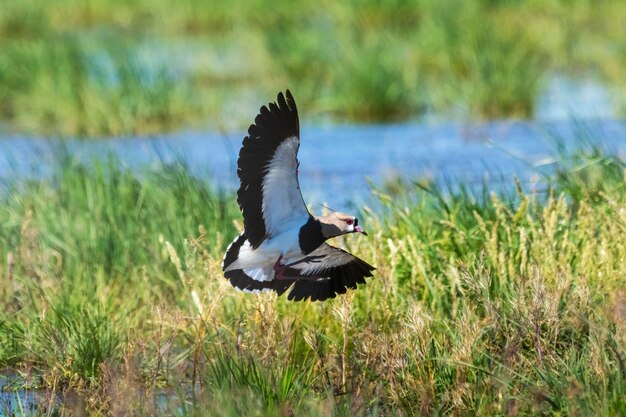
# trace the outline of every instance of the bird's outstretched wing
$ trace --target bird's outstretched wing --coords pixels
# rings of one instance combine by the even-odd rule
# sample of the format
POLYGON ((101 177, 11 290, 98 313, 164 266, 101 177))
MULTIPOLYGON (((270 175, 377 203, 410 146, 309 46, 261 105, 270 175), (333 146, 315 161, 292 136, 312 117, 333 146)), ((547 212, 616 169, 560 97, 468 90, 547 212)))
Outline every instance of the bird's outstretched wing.
POLYGON ((285 95, 278 93, 277 102, 262 107, 253 124, 248 128, 248 136, 244 138, 239 155, 237 172, 240 182, 237 201, 243 214, 245 233, 253 249, 257 248, 265 239, 280 234, 291 223, 298 221, 304 224, 310 215, 301 195, 297 173, 298 166, 297 155, 300 143, 299 134, 299 122, 296 104, 288 89, 285 95))
POLYGON ((356 289, 357 284, 365 284, 365 277, 372 277, 372 272, 375 268, 359 258, 343 250, 324 243, 317 249, 298 260, 290 262, 283 273, 286 279, 294 279, 294 284, 288 296, 289 300, 297 301, 309 299, 313 301, 320 301, 336 297, 337 294, 343 294, 349 289, 356 289))

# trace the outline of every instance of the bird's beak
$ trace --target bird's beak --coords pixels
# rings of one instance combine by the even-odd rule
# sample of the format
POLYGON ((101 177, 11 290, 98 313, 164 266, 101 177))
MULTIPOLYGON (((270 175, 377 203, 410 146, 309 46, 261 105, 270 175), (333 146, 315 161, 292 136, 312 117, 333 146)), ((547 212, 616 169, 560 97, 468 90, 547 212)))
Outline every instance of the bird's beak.
POLYGON ((367 234, 361 226, 356 226, 354 229, 354 231, 362 234, 366 236, 367 236, 367 234))

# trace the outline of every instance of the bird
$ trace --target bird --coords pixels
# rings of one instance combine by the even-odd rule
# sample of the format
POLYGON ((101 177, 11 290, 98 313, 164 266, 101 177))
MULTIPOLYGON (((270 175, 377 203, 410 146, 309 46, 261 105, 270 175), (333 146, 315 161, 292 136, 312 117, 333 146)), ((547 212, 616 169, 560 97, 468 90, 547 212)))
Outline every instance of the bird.
POLYGON ((277 101, 262 106, 242 143, 237 163, 237 173, 240 184, 237 194, 237 202, 243 217, 244 231, 236 237, 228 247, 223 258, 222 271, 233 287, 246 292, 274 291, 280 296, 289 290, 288 301, 323 301, 357 288, 357 284, 365 284, 365 278, 373 276, 374 267, 351 253, 326 243, 330 238, 353 233, 367 234, 355 216, 335 211, 321 217, 311 214, 304 201, 298 180, 299 164, 297 157, 300 144, 300 132, 298 112, 296 103, 290 91, 277 94, 277 101))

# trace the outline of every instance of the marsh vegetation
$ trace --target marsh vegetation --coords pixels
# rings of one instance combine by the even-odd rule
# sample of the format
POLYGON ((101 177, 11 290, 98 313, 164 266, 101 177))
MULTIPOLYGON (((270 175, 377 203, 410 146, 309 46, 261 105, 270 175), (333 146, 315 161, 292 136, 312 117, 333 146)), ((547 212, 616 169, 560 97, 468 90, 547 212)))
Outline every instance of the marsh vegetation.
POLYGON ((626 192, 623 161, 593 148, 559 157, 553 176, 545 179, 542 191, 520 188, 508 194, 474 194, 462 187, 449 190, 407 182, 372 191, 383 207, 375 212, 364 207, 362 216, 371 236, 367 239, 348 238, 338 242, 379 267, 366 286, 328 303, 290 303, 271 294, 252 295, 237 292, 223 279, 220 267, 222 251, 242 224, 233 198, 192 177, 183 165, 164 166, 138 174, 129 172, 114 160, 84 166, 62 158, 51 178, 7 184, 0 203, 0 365, 12 374, 11 386, 56 393, 34 411, 22 413, 14 400, 11 411, 20 415, 74 415, 81 409, 89 415, 294 415, 557 415, 618 415, 626 412, 626 299, 624 273, 626 250, 626 192))
POLYGON ((159 132, 193 125, 221 129, 241 128, 249 124, 249 115, 277 91, 297 86, 297 98, 311 117, 366 121, 386 121, 418 117, 428 111, 471 118, 529 117, 547 77, 554 73, 597 78, 622 95, 626 84, 621 69, 626 63, 626 39, 623 35, 626 7, 623 2, 586 0, 533 2, 478 0, 415 1, 395 0, 360 2, 252 1, 95 1, 55 0, 42 3, 32 0, 4 0, 0 12, 0 118, 9 129, 25 132, 84 137, 159 132))

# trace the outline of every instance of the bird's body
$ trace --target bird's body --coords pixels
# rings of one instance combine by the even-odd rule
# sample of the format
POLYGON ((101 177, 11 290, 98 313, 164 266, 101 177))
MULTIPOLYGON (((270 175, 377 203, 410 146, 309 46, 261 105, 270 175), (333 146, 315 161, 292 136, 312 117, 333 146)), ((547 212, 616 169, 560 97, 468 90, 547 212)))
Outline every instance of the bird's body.
POLYGON ((258 248, 252 250, 248 241, 245 242, 246 247, 243 253, 240 251, 239 257, 231 264, 224 268, 225 271, 244 268, 250 268, 262 266, 268 263, 274 264, 279 257, 283 257, 284 263, 303 255, 299 243, 299 233, 302 223, 296 224, 291 223, 291 227, 287 227, 282 233, 269 239, 264 240, 258 248))
POLYGON ((311 215, 303 201, 298 181, 299 123, 296 104, 288 90, 285 98, 281 92, 278 96, 278 104, 270 102, 269 107, 263 106, 243 142, 238 161, 238 174, 240 181, 237 200, 244 217, 244 232, 236 238, 227 249, 222 266, 225 275, 236 288, 251 292, 274 290, 280 295, 293 286, 289 294, 289 300, 324 300, 346 292, 347 288, 356 288, 357 283, 365 283, 364 278, 371 276, 372 266, 349 253, 324 243, 327 239, 344 234, 358 232, 365 234, 356 217, 337 212, 318 217, 311 215))

